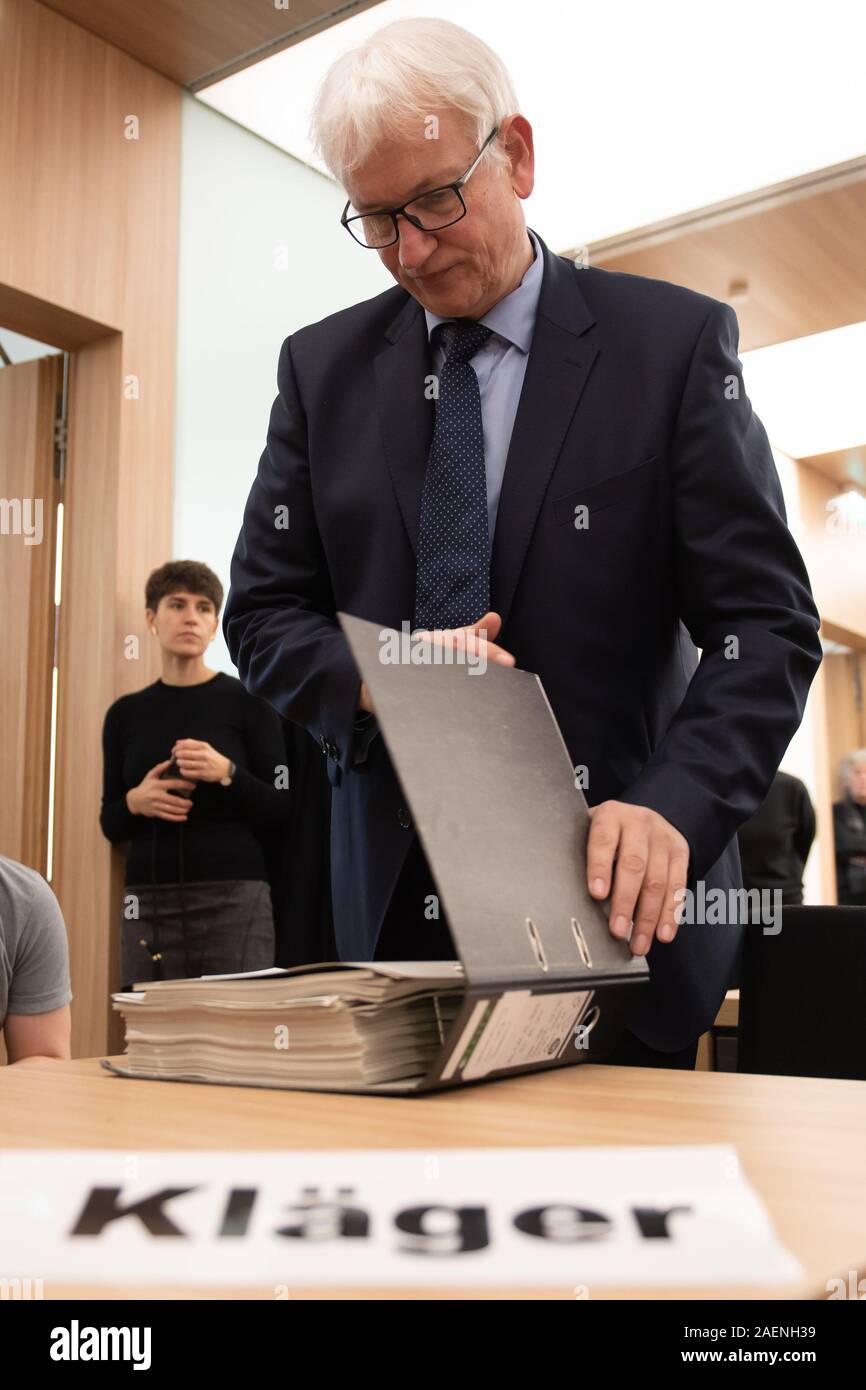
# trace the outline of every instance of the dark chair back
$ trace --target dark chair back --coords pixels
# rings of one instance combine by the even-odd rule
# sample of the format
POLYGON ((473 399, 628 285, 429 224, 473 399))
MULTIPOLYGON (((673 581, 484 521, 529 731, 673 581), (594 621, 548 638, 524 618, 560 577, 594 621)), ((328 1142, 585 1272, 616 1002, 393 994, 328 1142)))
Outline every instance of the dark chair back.
POLYGON ((783 907, 781 932, 766 936, 760 926, 751 925, 746 928, 741 974, 738 1052, 738 1071, 743 1072, 866 1080, 866 907, 783 907))

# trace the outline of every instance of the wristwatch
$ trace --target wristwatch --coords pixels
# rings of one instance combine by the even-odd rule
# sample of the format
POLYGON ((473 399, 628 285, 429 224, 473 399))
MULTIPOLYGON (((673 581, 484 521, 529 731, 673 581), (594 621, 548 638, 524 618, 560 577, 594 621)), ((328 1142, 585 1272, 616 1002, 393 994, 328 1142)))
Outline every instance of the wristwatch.
POLYGON ((231 786, 237 770, 236 765, 233 761, 229 760, 229 770, 228 775, 220 779, 220 785, 225 786, 231 786))

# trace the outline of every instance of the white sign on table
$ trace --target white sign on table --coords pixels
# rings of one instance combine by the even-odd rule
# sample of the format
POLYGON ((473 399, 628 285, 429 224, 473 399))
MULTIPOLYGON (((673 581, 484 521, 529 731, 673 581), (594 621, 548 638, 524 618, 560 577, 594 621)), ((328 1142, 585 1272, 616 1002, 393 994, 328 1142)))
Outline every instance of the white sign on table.
POLYGON ((0 1152, 0 1279, 33 1278, 68 1283, 272 1285, 289 1297, 292 1286, 434 1285, 567 1286, 591 1291, 592 1285, 706 1285, 783 1283, 801 1277, 801 1268, 776 1237, 762 1204, 744 1177, 735 1149, 729 1146, 630 1148, 475 1148, 436 1150, 229 1151, 11 1150, 0 1152))

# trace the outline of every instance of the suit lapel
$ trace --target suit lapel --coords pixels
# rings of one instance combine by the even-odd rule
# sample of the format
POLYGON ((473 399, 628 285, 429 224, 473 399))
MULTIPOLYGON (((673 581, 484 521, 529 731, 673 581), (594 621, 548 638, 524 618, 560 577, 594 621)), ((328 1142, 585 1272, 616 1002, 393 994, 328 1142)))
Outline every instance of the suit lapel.
POLYGON ((541 242, 544 258, 544 271, 533 338, 506 462, 496 523, 491 563, 491 608, 500 614, 505 625, 543 499, 569 427, 599 349, 579 338, 595 322, 579 289, 579 270, 571 263, 554 254, 541 242))
MULTIPOLYGON (((599 348, 579 340, 594 321, 579 290, 579 272, 572 264, 551 253, 539 237, 545 262, 535 328, 506 463, 491 558, 491 604, 504 620, 512 602, 543 497, 599 348)), ((426 379, 431 372, 425 316, 419 304, 408 295, 385 334, 386 344, 375 360, 376 389, 385 456, 407 534, 416 555, 422 493, 435 417, 435 404, 425 396, 426 379)))
POLYGON ((414 553, 417 549, 422 491, 435 420, 435 404, 425 396, 426 378, 433 370, 429 360, 426 321, 420 305, 409 295, 386 332, 386 346, 375 359, 376 385, 384 452, 403 519, 414 553))

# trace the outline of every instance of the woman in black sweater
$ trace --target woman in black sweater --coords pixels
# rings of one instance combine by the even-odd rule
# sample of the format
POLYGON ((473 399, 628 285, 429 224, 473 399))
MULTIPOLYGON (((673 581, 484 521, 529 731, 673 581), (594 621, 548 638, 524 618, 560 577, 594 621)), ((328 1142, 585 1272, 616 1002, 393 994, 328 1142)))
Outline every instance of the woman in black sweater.
POLYGON ((117 700, 108 711, 103 728, 104 780, 100 827, 111 842, 129 841, 121 941, 121 983, 260 969, 274 964, 273 915, 264 854, 256 831, 286 823, 290 812, 285 746, 280 718, 266 702, 247 693, 237 679, 205 667, 203 655, 216 633, 223 592, 217 576, 203 564, 181 560, 164 565, 149 576, 146 589, 147 622, 161 646, 163 675, 153 685, 117 700))

